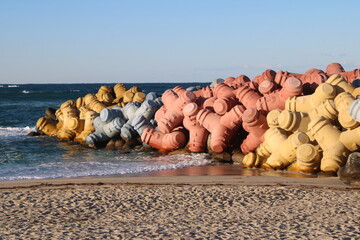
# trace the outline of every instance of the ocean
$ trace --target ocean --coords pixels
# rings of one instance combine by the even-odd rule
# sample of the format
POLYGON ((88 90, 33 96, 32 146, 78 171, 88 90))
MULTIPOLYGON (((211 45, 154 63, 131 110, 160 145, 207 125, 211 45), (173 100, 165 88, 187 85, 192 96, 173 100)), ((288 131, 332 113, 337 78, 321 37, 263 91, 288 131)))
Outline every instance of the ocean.
MULTIPOLYGON (((26 136, 29 132, 34 131, 37 120, 45 115, 45 110, 49 107, 57 109, 65 101, 71 99, 75 100, 89 93, 96 93, 102 85, 114 87, 115 83, 85 84, 0 84, 0 180, 17 180, 91 176, 101 176, 144 173, 144 172, 182 168, 188 166, 206 165, 211 162, 206 153, 194 154, 165 155, 156 151, 152 152, 144 152, 140 150, 125 151, 121 150, 111 150, 87 148, 70 142, 59 142, 56 137, 38 136, 26 136)), ((138 86, 146 93, 153 91, 161 94, 166 90, 179 85, 184 87, 197 86, 204 87, 210 83, 143 83, 131 84, 127 83, 125 87, 138 86)))

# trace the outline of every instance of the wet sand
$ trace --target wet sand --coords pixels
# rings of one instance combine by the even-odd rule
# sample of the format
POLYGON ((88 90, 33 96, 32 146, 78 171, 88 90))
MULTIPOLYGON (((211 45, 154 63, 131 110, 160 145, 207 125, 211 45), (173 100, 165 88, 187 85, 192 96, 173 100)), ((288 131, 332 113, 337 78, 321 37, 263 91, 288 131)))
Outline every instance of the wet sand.
POLYGON ((336 177, 317 178, 309 175, 289 175, 279 172, 244 171, 238 176, 238 166, 229 165, 195 167, 142 174, 142 176, 69 178, 23 181, 12 181, 0 182, 0 239, 155 239, 328 239, 360 239, 360 187, 349 186, 344 184, 336 177))

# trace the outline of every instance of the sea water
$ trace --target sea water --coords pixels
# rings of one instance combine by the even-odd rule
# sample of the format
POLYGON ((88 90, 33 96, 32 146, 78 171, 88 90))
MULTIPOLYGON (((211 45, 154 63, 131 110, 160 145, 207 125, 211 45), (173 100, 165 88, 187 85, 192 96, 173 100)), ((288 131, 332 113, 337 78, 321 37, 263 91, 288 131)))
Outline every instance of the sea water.
MULTIPOLYGON (((110 84, 93 84, 0 84, 0 180, 42 179, 47 178, 93 176, 115 175, 141 173, 152 171, 183 168, 183 167, 209 164, 210 161, 206 153, 194 154, 165 155, 156 151, 150 152, 144 152, 140 150, 111 150, 87 148, 71 142, 59 142, 56 137, 38 136, 26 136, 29 132, 34 131, 37 120, 45 115, 46 108, 51 107, 57 110, 63 102, 70 99, 74 100, 89 93, 96 93, 102 85, 113 87, 116 83, 110 84)), ((162 94, 166 90, 179 85, 184 87, 197 86, 203 87, 210 83, 139 83, 135 84, 125 84, 127 88, 135 85, 140 86, 145 93, 152 91, 162 94)))

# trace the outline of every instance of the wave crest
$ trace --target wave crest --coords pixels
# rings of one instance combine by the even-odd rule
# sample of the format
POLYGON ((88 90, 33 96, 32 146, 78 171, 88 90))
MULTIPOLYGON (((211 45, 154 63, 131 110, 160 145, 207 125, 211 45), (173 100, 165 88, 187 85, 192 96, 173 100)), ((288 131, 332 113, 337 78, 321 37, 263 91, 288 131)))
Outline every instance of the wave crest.
POLYGON ((0 127, 0 137, 20 136, 25 135, 32 131, 35 131, 35 127, 31 127, 27 126, 25 127, 0 127))

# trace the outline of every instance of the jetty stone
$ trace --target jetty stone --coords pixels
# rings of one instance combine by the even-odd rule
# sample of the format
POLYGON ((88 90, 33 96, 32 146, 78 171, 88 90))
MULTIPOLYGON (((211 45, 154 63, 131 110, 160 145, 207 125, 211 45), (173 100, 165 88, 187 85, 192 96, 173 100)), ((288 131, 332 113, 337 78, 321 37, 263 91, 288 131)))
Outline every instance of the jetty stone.
POLYGON ((345 166, 339 169, 338 174, 341 180, 345 183, 351 185, 360 185, 360 152, 354 152, 349 155, 347 162, 345 166))

